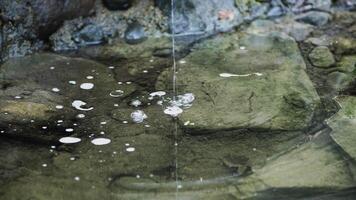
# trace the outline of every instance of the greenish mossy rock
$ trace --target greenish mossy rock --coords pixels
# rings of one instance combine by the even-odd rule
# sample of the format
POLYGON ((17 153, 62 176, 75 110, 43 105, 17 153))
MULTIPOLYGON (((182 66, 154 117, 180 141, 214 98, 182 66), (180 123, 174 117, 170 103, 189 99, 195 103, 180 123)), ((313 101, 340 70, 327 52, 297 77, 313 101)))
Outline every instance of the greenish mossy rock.
POLYGON ((350 56, 346 56, 342 57, 340 61, 337 64, 337 69, 345 72, 349 73, 353 72, 356 68, 356 55, 352 55, 350 56))
POLYGON ((356 39, 355 39, 351 37, 342 37, 341 36, 333 38, 332 43, 332 47, 334 50, 336 54, 351 54, 356 53, 356 39))
POLYGON ((335 140, 337 144, 354 159, 356 159, 356 145, 355 147, 356 139, 355 129, 356 125, 356 97, 350 96, 342 96, 335 99, 340 105, 340 111, 336 114, 330 119, 328 121, 328 125, 333 129, 332 134, 333 139, 335 140))
POLYGON ((333 55, 330 51, 328 47, 323 46, 319 46, 319 47, 314 48, 310 54, 309 53, 309 58, 312 64, 317 67, 322 67, 327 68, 332 66, 335 62, 334 56, 333 55))
MULTIPOLYGON (((319 97, 305 71, 305 65, 295 41, 291 38, 283 34, 275 32, 267 35, 259 34, 247 34, 240 36, 236 34, 221 36, 206 41, 201 44, 195 46, 191 54, 185 58, 186 64, 179 66, 177 83, 181 93, 192 92, 196 98, 192 107, 186 110, 178 117, 181 123, 188 121, 195 124, 184 127, 188 130, 195 132, 228 129, 242 129, 246 128, 276 130, 299 130, 307 127, 320 101, 319 97), (222 73, 228 73, 246 76, 225 78, 218 75, 222 73)), ((157 79, 156 90, 169 90, 171 86, 171 73, 168 69, 157 79)))

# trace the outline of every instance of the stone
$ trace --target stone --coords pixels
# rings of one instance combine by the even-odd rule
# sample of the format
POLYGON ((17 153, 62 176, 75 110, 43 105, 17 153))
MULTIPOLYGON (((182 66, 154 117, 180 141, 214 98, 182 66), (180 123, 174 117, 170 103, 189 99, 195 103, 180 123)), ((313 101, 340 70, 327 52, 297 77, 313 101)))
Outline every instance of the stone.
POLYGON ((103 4, 110 10, 126 10, 130 8, 132 6, 133 0, 103 0, 103 4))
MULTIPOLYGON (((235 5, 235 0, 228 0, 224 1, 216 0, 203 1, 195 0, 189 0, 185 1, 175 1, 175 13, 174 11, 175 18, 175 26, 173 27, 169 26, 170 32, 173 32, 177 34, 194 34, 209 35, 212 33, 231 30, 235 26, 241 24, 243 20, 241 13, 235 5)), ((161 0, 155 0, 156 6, 160 8, 167 17, 171 18, 171 1, 161 0)), ((247 5, 246 1, 241 3, 247 5)))
POLYGON ((354 79, 352 75, 350 74, 345 73, 337 71, 336 71, 328 74, 327 78, 327 82, 331 87, 337 91, 342 91, 346 89, 347 89, 350 84, 354 79))
POLYGON ((310 24, 316 26, 322 26, 328 23, 331 18, 331 15, 325 12, 311 11, 310 12, 304 13, 296 17, 296 20, 299 21, 310 24))
MULTIPOLYGON (((107 43, 111 44, 116 42, 118 40, 125 40, 125 32, 130 24, 139 24, 145 28, 145 36, 155 38, 161 37, 163 32, 164 32, 168 29, 167 22, 160 9, 154 6, 153 1, 136 1, 134 6, 125 11, 114 12, 107 9, 104 5, 99 2, 96 5, 94 9, 95 15, 84 18, 78 18, 71 20, 65 21, 62 27, 53 34, 51 35, 50 40, 51 48, 55 51, 74 50, 90 46, 96 45, 99 43, 107 43)), ((133 29, 140 32, 140 29, 133 29)), ((127 1, 124 2, 132 2, 133 1, 127 1)), ((135 37, 137 32, 135 32, 135 37)))
POLYGON ((60 0, 51 0, 44 2, 40 0, 36 0, 28 2, 26 1, 20 1, 4 0, 0 2, 0 8, 2 12, 1 18, 4 23, 2 26, 2 32, 4 40, 2 47, 3 47, 2 58, 7 59, 13 57, 23 56, 43 48, 42 41, 48 39, 50 35, 58 29, 65 20, 69 20, 77 17, 89 15, 94 6, 95 0, 82 0, 65 2, 60 0))
MULTIPOLYGON (((225 36, 219 36, 195 46, 191 54, 184 58, 186 62, 183 67, 179 68, 177 83, 181 93, 193 93, 196 97, 191 108, 185 110, 179 117, 181 125, 187 121, 194 122, 193 126, 184 126, 188 132, 197 133, 204 133, 209 131, 239 129, 300 130, 307 127, 320 100, 309 78, 305 72, 305 65, 294 40, 282 33, 272 33, 270 34, 246 34, 241 36, 237 34, 232 34, 225 36), (228 78, 218 77, 222 73, 229 73, 238 76, 228 78)), ((169 69, 161 73, 156 84, 156 90, 170 90, 172 77, 169 69)))
POLYGON ((344 72, 349 73, 353 72, 356 68, 356 56, 354 55, 349 55, 351 56, 346 56, 342 57, 340 61, 338 62, 336 66, 337 66, 337 70, 340 71, 344 72))
POLYGON ((331 136, 335 141, 352 159, 356 160, 356 150, 355 146, 356 138, 355 132, 356 120, 356 97, 352 96, 340 96, 335 99, 340 106, 340 110, 333 116, 327 120, 328 124, 332 129, 331 136))
POLYGON ((249 27, 247 28, 247 32, 254 33, 259 33, 272 32, 276 31, 279 32, 283 32, 289 35, 295 39, 297 41, 302 41, 306 39, 311 33, 313 30, 313 26, 312 26, 308 24, 298 22, 293 19, 287 17, 281 19, 276 22, 271 20, 266 20, 260 19, 253 21, 249 27))
POLYGON ((129 44, 137 44, 143 42, 147 37, 143 26, 140 24, 136 22, 135 23, 129 24, 125 32, 125 33, 124 37, 126 42, 129 44))
POLYGON ((312 64, 317 67, 321 67, 326 68, 331 67, 334 63, 335 65, 335 60, 333 55, 330 51, 328 47, 323 46, 319 46, 319 47, 314 48, 309 55, 309 58, 312 64))

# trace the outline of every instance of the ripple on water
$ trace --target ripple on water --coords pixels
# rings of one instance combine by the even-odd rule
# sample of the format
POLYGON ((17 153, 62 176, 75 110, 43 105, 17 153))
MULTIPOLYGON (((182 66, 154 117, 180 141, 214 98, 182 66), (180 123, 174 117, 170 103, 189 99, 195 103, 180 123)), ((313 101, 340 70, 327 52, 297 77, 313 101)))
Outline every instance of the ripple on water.
POLYGON ((59 143, 60 142, 64 144, 72 144, 81 142, 81 139, 80 138, 72 137, 63 137, 59 139, 59 143))
POLYGON ((112 91, 109 95, 112 97, 116 97, 114 98, 119 97, 123 96, 124 92, 125 91, 119 90, 114 90, 116 91, 112 91))

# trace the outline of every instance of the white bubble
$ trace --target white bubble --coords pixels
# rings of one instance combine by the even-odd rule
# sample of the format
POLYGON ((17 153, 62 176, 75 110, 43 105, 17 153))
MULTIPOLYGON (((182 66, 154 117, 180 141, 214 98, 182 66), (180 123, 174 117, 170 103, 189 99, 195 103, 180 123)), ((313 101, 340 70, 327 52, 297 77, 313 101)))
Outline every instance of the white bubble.
POLYGON ((164 113, 173 117, 176 117, 184 111, 179 107, 177 106, 171 106, 167 107, 164 111, 164 113))
POLYGON ((94 76, 87 76, 86 79, 90 79, 88 80, 94 79, 94 76))
POLYGON ((56 105, 56 109, 63 109, 65 107, 62 105, 56 105))
POLYGON ((80 88, 86 90, 90 90, 94 88, 94 84, 92 83, 82 83, 80 86, 80 88))
POLYGON ((106 138, 95 138, 97 139, 93 139, 91 142, 92 144, 97 145, 105 145, 110 143, 112 141, 110 139, 106 138))
POLYGON ((126 148, 126 151, 129 152, 134 152, 135 150, 135 148, 133 147, 130 147, 126 148))
POLYGON ((72 128, 66 128, 65 131, 68 132, 73 132, 75 130, 72 128))
POLYGON ((133 100, 132 102, 131 100, 131 105, 135 107, 137 107, 143 104, 142 103, 140 100, 133 100))
POLYGON ((79 114, 78 113, 77 118, 85 118, 85 115, 83 114, 79 114))
POLYGON ((130 116, 131 116, 133 122, 138 123, 142 123, 147 117, 147 115, 141 110, 137 110, 133 112, 132 112, 130 116))
POLYGON ((81 140, 80 138, 72 137, 63 137, 58 140, 62 143, 67 144, 72 144, 80 142, 81 140))
POLYGON ((155 96, 159 96, 160 97, 166 95, 166 92, 162 91, 158 91, 156 92, 150 93, 150 96, 154 97, 155 96))
POLYGON ((75 85, 76 83, 76 81, 72 81, 74 80, 67 82, 72 85, 75 85))
POLYGON ((59 92, 61 90, 58 88, 52 88, 52 91, 55 92, 59 92))
POLYGON ((80 177, 76 176, 78 177, 74 177, 75 182, 76 181, 80 181, 80 177))
POLYGON ((91 107, 87 108, 83 108, 81 107, 87 105, 87 103, 80 100, 75 100, 72 102, 72 106, 78 110, 87 111, 93 110, 95 108, 91 107))

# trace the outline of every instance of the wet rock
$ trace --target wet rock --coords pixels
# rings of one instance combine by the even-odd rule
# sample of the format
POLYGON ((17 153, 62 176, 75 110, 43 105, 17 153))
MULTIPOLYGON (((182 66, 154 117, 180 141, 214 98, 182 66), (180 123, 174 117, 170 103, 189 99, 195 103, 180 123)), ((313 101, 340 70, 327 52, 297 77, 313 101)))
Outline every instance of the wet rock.
POLYGON ((283 15, 284 13, 283 9, 281 7, 277 6, 278 7, 273 7, 272 10, 271 8, 267 14, 268 17, 277 17, 283 15))
POLYGON ((80 16, 84 16, 89 14, 94 5, 95 0, 85 0, 65 2, 57 0, 52 0, 44 2, 38 0, 29 2, 25 1, 17 1, 5 0, 0 2, 0 8, 2 12, 1 19, 3 23, 2 28, 3 47, 2 58, 5 59, 12 57, 24 56, 25 55, 36 51, 42 48, 41 41, 48 39, 49 35, 56 31, 65 20, 72 19, 80 16))
MULTIPOLYGON (((182 124, 187 121, 194 122, 194 125, 185 127, 188 131, 199 132, 226 129, 241 129, 245 128, 277 130, 298 130, 307 127, 319 102, 319 98, 311 82, 305 72, 305 65, 294 40, 284 34, 273 33, 275 34, 247 34, 240 37, 236 34, 217 37, 196 46, 190 55, 185 58, 186 64, 180 68, 178 83, 182 93, 193 93, 196 98, 191 108, 184 111, 178 118, 182 124), (227 78, 219 77, 220 73, 230 73, 237 76, 227 78), (298 77, 293 76, 298 73, 298 77)), ((170 71, 166 71, 161 74, 156 85, 156 90, 169 90, 171 83, 170 71)))
POLYGON ((261 33, 277 31, 278 32, 283 32, 289 35, 295 39, 297 41, 302 41, 306 39, 311 33, 313 30, 313 26, 304 23, 300 23, 294 20, 287 17, 279 20, 277 22, 269 20, 254 20, 248 28, 247 31, 253 33, 261 33))
MULTIPOLYGON (((85 18, 79 18, 65 22, 63 26, 53 34, 50 37, 51 48, 55 51, 72 50, 78 49, 84 46, 88 46, 102 42, 112 43, 114 39, 125 39, 125 32, 130 24, 137 23, 145 27, 145 33, 147 37, 160 37, 167 29, 167 21, 158 8, 154 7, 152 1, 137 1, 132 8, 124 12, 113 12, 104 7, 105 6, 98 2, 95 7, 95 15, 85 18), (91 38, 82 40, 81 35, 85 38, 91 38)), ((140 29, 133 29, 136 30, 133 35, 129 35, 129 37, 136 36, 137 31, 140 33, 140 29)))
POLYGON ((328 23, 328 22, 331 18, 331 15, 327 13, 323 12, 312 11, 305 13, 304 13, 296 17, 297 20, 302 22, 310 24, 316 26, 322 26, 328 23))
POLYGON ((102 29, 94 25, 89 25, 87 26, 86 26, 78 32, 79 33, 75 36, 74 41, 78 43, 78 45, 82 46, 86 46, 94 44, 99 44, 103 42, 105 38, 104 37, 104 33, 103 35, 102 29))
MULTIPOLYGON (((270 159, 266 166, 254 171, 254 173, 250 178, 259 180, 261 185, 255 183, 257 187, 260 187, 259 191, 268 190, 268 188, 273 188, 273 192, 274 194, 278 193, 278 188, 307 188, 316 187, 320 189, 321 193, 328 193, 332 190, 337 190, 341 188, 345 189, 353 187, 355 183, 353 176, 355 172, 355 165, 351 162, 344 158, 343 153, 339 151, 338 147, 332 140, 328 134, 325 133, 320 135, 314 141, 304 144, 282 155, 270 159), (290 177, 287 179, 284 177, 290 177)), ((248 190, 250 184, 246 184, 246 187, 242 186, 240 187, 248 190)), ((287 194, 289 199, 294 194, 292 192, 287 194)), ((299 191, 296 195, 301 194, 299 191)))
POLYGON ((147 39, 144 27, 141 24, 137 23, 131 23, 133 24, 129 24, 125 32, 125 33, 124 37, 126 42, 129 44, 137 44, 142 42, 146 39, 147 39))
POLYGON ((317 67, 322 67, 327 68, 332 66, 335 62, 334 56, 333 55, 330 51, 328 47, 323 46, 319 46, 319 47, 314 48, 310 54, 309 53, 309 58, 312 64, 317 67))
POLYGON ((356 53, 356 39, 349 37, 342 37, 338 36, 340 37, 334 37, 332 40, 331 45, 332 43, 332 48, 334 49, 335 53, 340 54, 351 54, 356 53))
POLYGON ((331 87, 337 91, 341 91, 347 88, 353 80, 354 79, 352 75, 347 73, 339 72, 335 71, 337 72, 333 72, 329 74, 328 74, 327 78, 327 82, 331 87))
POLYGON ((349 73, 353 72, 356 68, 356 56, 344 56, 344 58, 343 56, 339 62, 338 62, 336 66, 337 66, 337 70, 342 71, 348 73, 349 73))
MULTIPOLYGON (((243 19, 239 10, 235 6, 235 0, 218 1, 220 0, 201 1, 189 0, 187 1, 176 1, 174 14, 175 16, 175 23, 174 27, 169 27, 171 32, 178 34, 197 34, 199 33, 203 35, 207 33, 215 33, 220 31, 224 31, 231 30, 233 27, 242 23, 243 19)), ((159 0, 155 0, 156 4, 165 14, 167 16, 171 17, 171 1, 159 0)))
POLYGON ((103 0, 103 4, 110 10, 126 10, 130 8, 132 6, 133 0, 103 0))
POLYGON ((351 157, 356 161, 356 150, 355 146, 356 138, 355 132, 356 116, 356 98, 352 96, 342 96, 335 99, 339 104, 340 108, 339 112, 334 115, 333 117, 328 120, 328 124, 333 130, 331 134, 336 143, 351 157))

